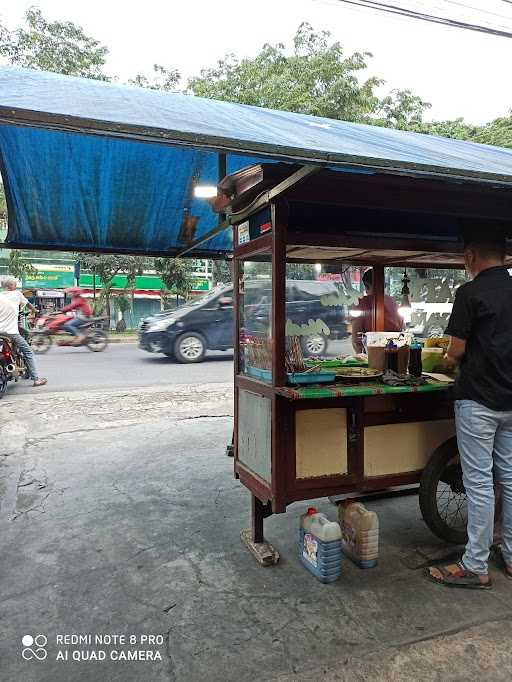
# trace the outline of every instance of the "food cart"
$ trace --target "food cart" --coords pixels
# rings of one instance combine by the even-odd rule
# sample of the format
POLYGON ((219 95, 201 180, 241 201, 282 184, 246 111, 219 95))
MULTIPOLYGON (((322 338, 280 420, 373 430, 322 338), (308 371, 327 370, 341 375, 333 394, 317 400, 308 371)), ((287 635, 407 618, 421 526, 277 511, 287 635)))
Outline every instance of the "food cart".
MULTIPOLYGON (((413 178, 391 173, 347 173, 311 165, 292 168, 284 163, 257 164, 225 178, 218 187, 234 228, 234 300, 236 320, 234 466, 235 476, 250 490, 252 501, 252 529, 241 536, 264 565, 273 563, 278 555, 264 539, 264 518, 284 511, 293 502, 345 493, 364 493, 420 483, 420 504, 423 516, 431 530, 446 541, 463 542, 466 529, 462 513, 465 496, 454 433, 453 399, 449 384, 431 378, 418 386, 387 386, 377 380, 303 384, 287 370, 291 336, 301 332, 294 326, 292 307, 286 299, 287 268, 302 263, 373 266, 374 285, 373 330, 384 331, 384 298, 385 268, 392 266, 415 268, 463 268, 462 228, 469 226, 489 230, 503 230, 512 207, 510 192, 489 183, 462 184, 453 179, 413 178), (251 295, 255 282, 265 291, 264 303, 256 303, 251 295), (259 334, 255 330, 254 318, 260 321, 259 334)), ((318 332, 318 320, 311 320, 306 333, 318 332)))

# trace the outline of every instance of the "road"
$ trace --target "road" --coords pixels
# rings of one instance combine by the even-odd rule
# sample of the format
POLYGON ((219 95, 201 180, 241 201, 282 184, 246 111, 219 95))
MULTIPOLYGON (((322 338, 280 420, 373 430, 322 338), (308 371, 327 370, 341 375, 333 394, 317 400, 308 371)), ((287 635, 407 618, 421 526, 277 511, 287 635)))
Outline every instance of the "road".
MULTIPOLYGON (((124 344, 111 344, 105 352, 93 353, 86 348, 52 348, 45 354, 36 356, 40 375, 48 378, 48 384, 43 387, 34 388, 29 380, 9 384, 8 392, 12 395, 69 391, 77 390, 143 387, 226 382, 231 381, 233 372, 233 352, 209 352, 205 361, 198 364, 180 364, 160 354, 153 354, 140 350, 134 342, 124 344)), ((332 342, 329 347, 329 354, 334 355, 351 353, 350 341, 332 342)))
POLYGON ((40 375, 48 378, 48 384, 43 387, 33 388, 31 382, 25 381, 9 384, 8 393, 12 395, 77 390, 144 387, 192 383, 190 384, 227 382, 231 380, 233 371, 233 352, 210 353, 204 363, 186 365, 180 364, 160 354, 151 354, 139 349, 135 343, 111 344, 105 352, 94 353, 85 348, 51 348, 47 354, 36 356, 40 375))

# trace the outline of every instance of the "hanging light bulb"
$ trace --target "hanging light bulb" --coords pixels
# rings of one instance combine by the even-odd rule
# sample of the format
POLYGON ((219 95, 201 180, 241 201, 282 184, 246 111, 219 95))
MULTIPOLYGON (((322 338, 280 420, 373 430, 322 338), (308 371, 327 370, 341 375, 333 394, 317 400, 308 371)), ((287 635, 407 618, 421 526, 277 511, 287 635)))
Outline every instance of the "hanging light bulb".
POLYGON ((407 274, 407 270, 404 268, 404 274, 402 280, 401 301, 400 305, 398 309, 399 314, 403 319, 405 323, 410 322, 412 315, 412 308, 410 300, 410 290, 408 286, 410 279, 407 274))

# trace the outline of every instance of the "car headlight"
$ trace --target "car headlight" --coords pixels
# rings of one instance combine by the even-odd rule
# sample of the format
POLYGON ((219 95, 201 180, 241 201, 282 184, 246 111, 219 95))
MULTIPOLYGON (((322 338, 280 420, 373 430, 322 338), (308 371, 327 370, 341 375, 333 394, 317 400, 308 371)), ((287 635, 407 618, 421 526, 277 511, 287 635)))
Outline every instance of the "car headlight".
POLYGON ((175 321, 172 317, 171 319, 158 320, 150 324, 148 331, 165 331, 167 328, 175 323, 175 321))

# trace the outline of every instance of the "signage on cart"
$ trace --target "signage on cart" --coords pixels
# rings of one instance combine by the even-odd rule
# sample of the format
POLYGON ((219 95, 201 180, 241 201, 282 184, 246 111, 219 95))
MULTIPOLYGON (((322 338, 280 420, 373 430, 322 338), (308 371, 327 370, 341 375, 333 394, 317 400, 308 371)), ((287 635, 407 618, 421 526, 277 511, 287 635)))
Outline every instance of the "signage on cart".
POLYGON ((250 242, 250 232, 249 221, 246 221, 238 225, 238 244, 241 245, 250 242))

